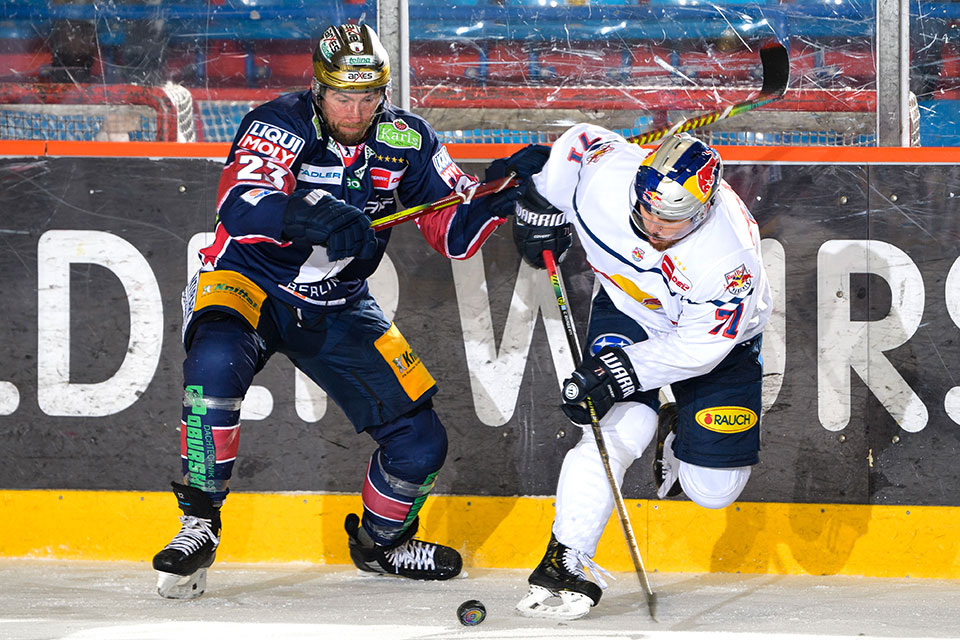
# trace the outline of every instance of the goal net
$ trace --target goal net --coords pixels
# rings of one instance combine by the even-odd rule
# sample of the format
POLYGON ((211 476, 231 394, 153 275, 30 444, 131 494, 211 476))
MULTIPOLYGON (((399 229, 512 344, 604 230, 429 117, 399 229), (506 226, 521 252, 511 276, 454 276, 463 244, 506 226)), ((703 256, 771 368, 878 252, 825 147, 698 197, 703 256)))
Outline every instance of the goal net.
POLYGON ((125 141, 165 141, 192 142, 197 140, 192 95, 183 87, 170 83, 162 87, 148 87, 133 85, 91 85, 39 83, 0 83, 0 139, 29 140, 125 141))
MULTIPOLYGON (((576 122, 594 122, 629 137, 706 112, 718 110, 749 98, 752 90, 707 88, 678 90, 661 87, 457 87, 441 85, 411 88, 412 110, 431 122, 443 143, 551 143, 567 128, 576 122)), ((282 93, 276 89, 189 89, 170 83, 164 86, 41 84, 0 83, 0 139, 197 141, 231 142, 246 112, 282 93)), ((820 146, 876 146, 876 92, 868 90, 790 89, 783 100, 695 131, 696 135, 711 145, 820 146)), ((914 94, 910 95, 910 119, 913 146, 919 146, 919 114, 914 94)))
MULTIPOLYGON (((628 137, 692 116, 725 107, 751 97, 752 90, 740 89, 721 91, 714 89, 670 90, 663 87, 612 88, 608 87, 459 87, 438 85, 412 88, 412 110, 430 121, 443 143, 551 143, 567 128, 576 122, 592 122, 614 130, 628 137)), ((693 132, 711 145, 814 146, 876 146, 876 92, 868 90, 790 90, 781 101, 693 132)), ((278 90, 232 89, 224 90, 191 90, 198 115, 198 138, 208 141, 232 141, 244 115, 252 108, 279 95, 278 90)), ((919 110, 911 93, 912 144, 919 147, 919 110)))

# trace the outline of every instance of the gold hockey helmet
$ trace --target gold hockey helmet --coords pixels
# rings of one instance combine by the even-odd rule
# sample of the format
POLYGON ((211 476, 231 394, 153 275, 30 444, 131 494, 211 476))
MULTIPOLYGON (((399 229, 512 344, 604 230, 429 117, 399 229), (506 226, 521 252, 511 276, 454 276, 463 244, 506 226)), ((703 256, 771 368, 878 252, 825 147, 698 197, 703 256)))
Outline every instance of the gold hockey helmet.
POLYGON ((344 24, 337 26, 328 26, 323 32, 313 54, 313 63, 314 75, 312 87, 316 96, 322 88, 331 88, 339 91, 356 92, 364 92, 387 88, 390 81, 390 68, 388 56, 378 37, 372 28, 365 24, 344 24))

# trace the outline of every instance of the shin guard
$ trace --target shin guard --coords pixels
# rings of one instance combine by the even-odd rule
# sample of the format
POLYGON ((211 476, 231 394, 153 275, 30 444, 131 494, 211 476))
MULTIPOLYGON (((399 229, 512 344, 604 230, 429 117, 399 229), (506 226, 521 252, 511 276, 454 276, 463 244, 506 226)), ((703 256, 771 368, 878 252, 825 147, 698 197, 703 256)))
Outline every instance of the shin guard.
POLYGON ((447 447, 446 432, 432 408, 424 408, 412 414, 408 414, 395 421, 368 430, 381 446, 371 456, 362 490, 364 509, 363 526, 376 543, 387 545, 398 538, 414 523, 423 504, 434 486, 435 480, 445 458, 447 447))
POLYGON ((219 398, 204 396, 202 386, 190 384, 185 391, 181 428, 181 457, 185 484, 201 490, 210 495, 215 504, 221 504, 229 491, 228 484, 239 445, 239 430, 240 398, 219 398))

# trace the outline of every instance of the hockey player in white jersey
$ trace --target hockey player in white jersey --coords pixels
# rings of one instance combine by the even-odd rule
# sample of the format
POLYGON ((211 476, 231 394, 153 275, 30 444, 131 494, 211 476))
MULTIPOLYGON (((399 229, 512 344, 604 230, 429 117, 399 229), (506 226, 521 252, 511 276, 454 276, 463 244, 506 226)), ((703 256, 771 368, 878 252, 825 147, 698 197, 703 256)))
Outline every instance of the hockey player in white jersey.
MULTIPOLYGON (((543 169, 528 182, 516 208, 514 239, 527 262, 542 267, 541 251, 548 249, 559 255, 569 244, 570 227, 575 230, 600 286, 595 288, 582 363, 562 385, 563 412, 576 424, 591 425, 585 401, 592 400, 617 483, 656 436, 655 476, 659 499, 683 493, 704 508, 718 509, 732 504, 741 493, 759 456, 762 372, 761 333, 771 313, 771 295, 762 264, 758 226, 740 198, 722 178, 723 165, 718 152, 687 134, 670 136, 652 153, 605 129, 583 124, 572 127, 555 143, 543 169), (669 385, 676 402, 660 406, 659 390, 669 385)), ((522 615, 570 619, 584 616, 600 599, 604 573, 592 560, 614 502, 591 428, 586 428, 579 443, 565 457, 558 482, 555 519, 545 556, 529 578, 530 590, 517 606, 522 615), (598 585, 586 578, 585 567, 590 569, 598 585)))

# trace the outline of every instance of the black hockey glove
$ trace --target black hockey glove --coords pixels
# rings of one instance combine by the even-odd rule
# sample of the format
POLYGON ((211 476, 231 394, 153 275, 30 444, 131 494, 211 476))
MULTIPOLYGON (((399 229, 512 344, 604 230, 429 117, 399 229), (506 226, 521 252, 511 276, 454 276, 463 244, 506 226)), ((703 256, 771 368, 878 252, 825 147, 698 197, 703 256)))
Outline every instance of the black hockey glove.
POLYGON ((569 223, 565 222, 565 215, 541 196, 534 186, 533 181, 529 180, 524 187, 516 203, 513 233, 514 241, 524 260, 533 267, 541 269, 545 268, 542 254, 544 250, 551 250, 556 261, 560 261, 564 253, 572 245, 572 233, 569 223))
POLYGON ((507 158, 496 159, 486 168, 484 181, 488 182, 500 179, 512 172, 521 184, 532 176, 540 171, 549 157, 550 146, 530 144, 507 158))
POLYGON ((518 185, 510 189, 487 196, 488 202, 488 208, 493 215, 500 218, 505 218, 514 212, 516 200, 520 197, 524 184, 533 175, 539 172, 548 159, 550 152, 550 148, 544 145, 535 145, 531 144, 510 156, 493 161, 486 169, 484 181, 489 182, 501 179, 512 172, 518 181, 518 185))
POLYGON ((583 361, 564 382, 562 410, 571 421, 579 425, 591 425, 591 417, 586 404, 587 397, 592 401, 597 419, 601 419, 612 407, 615 402, 623 400, 640 389, 638 380, 628 357, 621 348, 608 346, 603 348, 594 356, 587 356, 583 361))
POLYGON ((282 235, 285 240, 326 246, 329 260, 337 260, 353 256, 365 259, 373 257, 377 250, 376 234, 371 227, 371 219, 359 209, 334 197, 323 189, 314 189, 301 198, 290 198, 284 213, 282 235))

